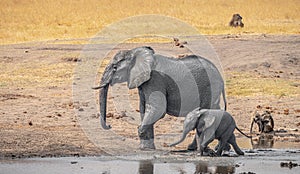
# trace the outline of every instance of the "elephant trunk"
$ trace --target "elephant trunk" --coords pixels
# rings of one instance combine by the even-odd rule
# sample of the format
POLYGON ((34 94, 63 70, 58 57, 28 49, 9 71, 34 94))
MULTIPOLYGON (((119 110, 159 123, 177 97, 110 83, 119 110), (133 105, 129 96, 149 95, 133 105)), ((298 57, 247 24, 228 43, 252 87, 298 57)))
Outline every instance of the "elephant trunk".
POLYGON ((111 126, 106 124, 106 117, 107 101, 107 95, 109 86, 108 84, 104 86, 103 86, 100 91, 99 93, 99 97, 100 111, 100 119, 101 125, 103 129, 107 129, 106 130, 111 128, 111 126))
POLYGON ((176 142, 169 145, 171 147, 176 145, 182 142, 183 142, 187 135, 189 131, 185 131, 187 132, 183 132, 183 134, 180 140, 176 142))
POLYGON ((113 75, 113 71, 111 70, 111 66, 107 66, 102 77, 101 81, 100 86, 92 88, 95 89, 100 89, 99 95, 100 113, 100 120, 102 128, 107 130, 111 128, 111 126, 106 124, 106 119, 107 101, 107 96, 110 82, 113 75))

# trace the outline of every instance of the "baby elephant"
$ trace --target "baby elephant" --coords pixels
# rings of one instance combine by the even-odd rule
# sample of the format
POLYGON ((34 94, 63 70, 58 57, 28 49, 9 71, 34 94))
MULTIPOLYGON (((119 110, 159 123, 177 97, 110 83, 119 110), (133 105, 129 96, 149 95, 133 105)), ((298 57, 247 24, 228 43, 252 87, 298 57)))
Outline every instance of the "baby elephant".
POLYGON ((198 141, 198 148, 200 151, 200 155, 202 156, 204 151, 205 153, 208 149, 207 145, 215 139, 219 139, 219 143, 218 148, 216 154, 217 156, 221 156, 222 152, 228 143, 232 145, 235 151, 239 155, 244 155, 244 152, 240 149, 236 143, 236 139, 234 133, 233 133, 236 128, 239 131, 244 135, 249 138, 250 137, 241 132, 236 126, 236 124, 232 116, 227 112, 223 110, 204 109, 200 110, 200 108, 196 108, 196 109, 190 112, 186 117, 184 123, 183 134, 181 139, 177 142, 169 145, 174 146, 182 142, 185 138, 188 133, 194 129, 196 129, 197 133, 198 141))

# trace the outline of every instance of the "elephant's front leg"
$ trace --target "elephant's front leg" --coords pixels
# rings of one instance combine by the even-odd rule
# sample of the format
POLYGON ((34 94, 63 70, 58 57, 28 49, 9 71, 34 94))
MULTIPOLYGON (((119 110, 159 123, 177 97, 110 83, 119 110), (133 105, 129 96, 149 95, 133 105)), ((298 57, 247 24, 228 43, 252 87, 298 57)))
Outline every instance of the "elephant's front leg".
MULTIPOLYGON (((197 139, 196 134, 195 136, 192 143, 188 145, 188 150, 192 151, 196 151, 198 147, 197 143, 197 139)), ((199 150, 199 149, 198 148, 198 150, 199 150)))
MULTIPOLYGON (((140 149, 144 150, 151 149, 155 149, 154 140, 154 131, 153 126, 159 119, 163 117, 163 116, 166 112, 166 99, 164 94, 158 91, 154 91, 156 92, 153 92, 149 95, 148 100, 145 100, 145 106, 144 111, 145 109, 144 115, 141 115, 142 119, 142 123, 139 127, 138 132, 140 140, 140 149)), ((140 109, 144 109, 142 108, 140 107, 140 109)))

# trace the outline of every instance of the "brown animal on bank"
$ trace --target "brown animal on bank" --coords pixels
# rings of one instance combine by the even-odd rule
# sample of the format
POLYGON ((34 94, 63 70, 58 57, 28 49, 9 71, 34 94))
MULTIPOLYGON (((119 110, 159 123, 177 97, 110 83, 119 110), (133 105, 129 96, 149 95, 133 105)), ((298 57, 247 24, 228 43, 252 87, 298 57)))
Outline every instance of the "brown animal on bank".
POLYGON ((243 18, 239 15, 241 14, 233 14, 232 18, 229 24, 229 26, 234 27, 239 27, 237 26, 244 27, 244 25, 242 21, 243 18))
POLYGON ((259 129, 259 133, 269 133, 273 131, 274 131, 274 121, 270 112, 269 111, 265 111, 261 116, 260 114, 256 112, 252 121, 250 129, 250 133, 252 133, 253 124, 256 123, 259 129))
POLYGON ((180 47, 180 48, 184 48, 184 44, 188 44, 187 43, 186 41, 180 42, 178 38, 173 38, 174 42, 174 45, 180 47))

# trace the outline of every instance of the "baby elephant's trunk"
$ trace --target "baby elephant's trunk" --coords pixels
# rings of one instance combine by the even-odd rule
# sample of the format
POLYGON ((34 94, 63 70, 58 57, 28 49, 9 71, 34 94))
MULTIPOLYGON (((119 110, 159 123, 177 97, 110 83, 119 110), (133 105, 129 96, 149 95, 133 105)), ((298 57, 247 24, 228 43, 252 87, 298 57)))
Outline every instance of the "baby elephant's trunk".
POLYGON ((171 147, 176 145, 182 142, 183 142, 186 137, 186 135, 187 135, 189 131, 185 132, 184 132, 180 140, 176 142, 169 145, 171 147))

